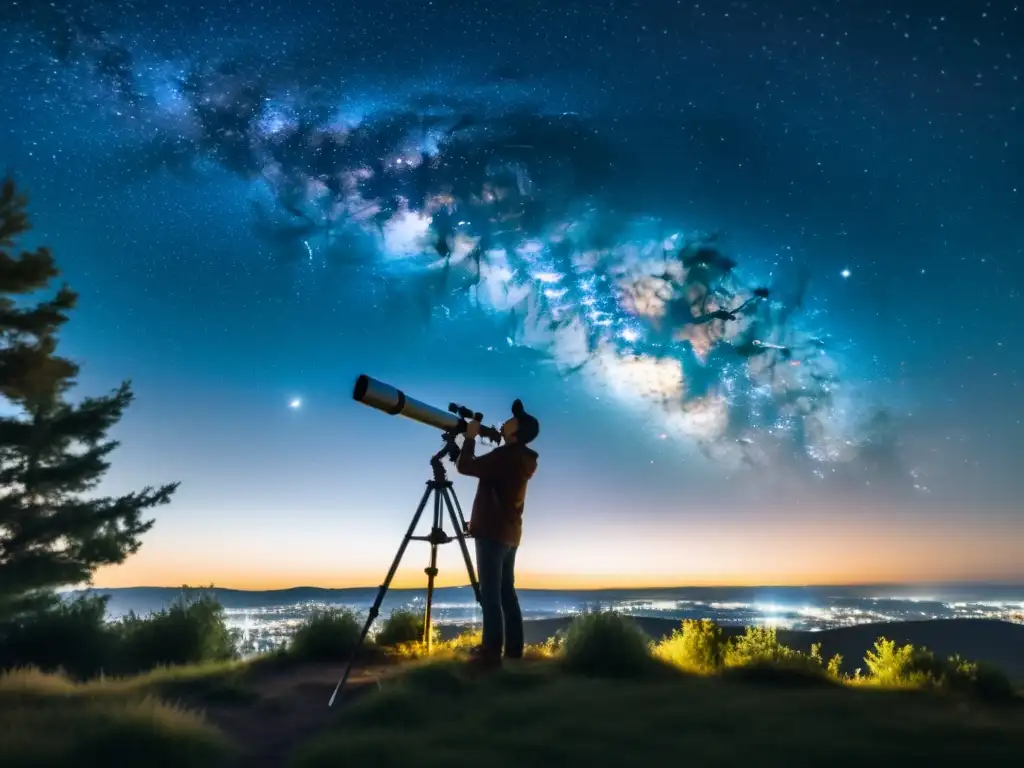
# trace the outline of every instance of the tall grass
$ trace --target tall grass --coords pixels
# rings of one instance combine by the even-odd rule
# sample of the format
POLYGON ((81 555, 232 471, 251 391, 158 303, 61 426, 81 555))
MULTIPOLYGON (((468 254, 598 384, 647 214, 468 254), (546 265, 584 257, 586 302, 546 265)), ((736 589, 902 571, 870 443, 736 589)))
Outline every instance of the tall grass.
POLYGON ((208 766, 220 764, 231 750, 223 736, 197 713, 164 703, 147 692, 147 683, 138 681, 124 681, 114 684, 100 682, 77 684, 64 676, 33 671, 21 671, 0 675, 0 764, 12 768, 24 766, 81 766, 143 765, 150 766, 208 766))

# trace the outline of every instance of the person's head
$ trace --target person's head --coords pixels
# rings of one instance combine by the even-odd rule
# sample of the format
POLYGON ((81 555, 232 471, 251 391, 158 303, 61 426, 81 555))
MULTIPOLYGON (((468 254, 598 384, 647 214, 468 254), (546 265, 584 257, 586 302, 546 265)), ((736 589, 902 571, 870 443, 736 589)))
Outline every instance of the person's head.
POLYGON ((512 405, 513 417, 502 424, 501 431, 504 442, 508 444, 514 443, 527 444, 537 437, 539 433, 539 423, 537 419, 525 411, 521 402, 518 398, 512 405))

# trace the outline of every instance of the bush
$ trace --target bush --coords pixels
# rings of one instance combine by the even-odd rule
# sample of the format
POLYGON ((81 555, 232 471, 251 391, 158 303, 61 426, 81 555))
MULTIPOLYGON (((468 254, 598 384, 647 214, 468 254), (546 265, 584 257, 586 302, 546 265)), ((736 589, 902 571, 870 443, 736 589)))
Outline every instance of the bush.
POLYGON ((841 656, 834 656, 825 667, 820 651, 820 645, 812 645, 809 655, 780 644, 775 628, 748 627, 743 635, 727 640, 721 628, 713 620, 683 620, 681 627, 656 645, 653 652, 655 657, 683 671, 706 675, 728 672, 731 678, 798 685, 812 682, 826 676, 841 680, 841 656))
POLYGON ((957 679, 967 690, 980 698, 992 701, 1007 701, 1017 699, 1018 695, 1011 681, 1002 670, 989 664, 981 663, 962 662, 956 659, 957 679))
POLYGON ((721 629, 714 621, 708 619, 694 620, 682 620, 681 627, 656 645, 653 652, 655 657, 685 671, 706 675, 718 672, 722 667, 728 646, 721 629))
POLYGON ((189 664, 211 661, 229 660, 237 657, 233 638, 225 623, 223 608, 212 595, 195 592, 186 588, 180 600, 167 608, 143 618, 132 613, 122 619, 118 626, 122 639, 123 664, 127 672, 140 672, 159 666, 189 664))
MULTIPOLYGON (((425 617, 423 613, 406 609, 395 609, 383 623, 375 638, 375 642, 378 646, 391 647, 411 643, 422 643, 425 617)), ((439 632, 436 624, 431 625, 432 644, 436 644, 439 639, 439 632)))
POLYGON ((776 629, 761 627, 747 627, 744 634, 734 639, 727 649, 725 660, 725 666, 742 666, 752 664, 780 664, 786 662, 795 662, 800 656, 809 657, 783 645, 778 641, 776 629))
POLYGON ((989 665, 969 662, 955 656, 944 660, 937 657, 926 648, 916 648, 909 644, 899 647, 893 641, 880 637, 876 642, 872 651, 868 651, 865 658, 870 674, 866 682, 893 687, 928 688, 966 693, 990 700, 1008 700, 1017 697, 1012 684, 1003 671, 989 665))
POLYGON ((104 671, 113 672, 117 666, 119 653, 119 635, 105 620, 107 598, 85 594, 68 601, 59 601, 41 612, 28 615, 0 630, 0 668, 7 669, 26 666, 32 666, 48 672, 62 670, 72 678, 81 680, 98 675, 104 671))
POLYGON ((653 661, 649 639, 634 621, 614 611, 602 611, 582 615, 573 621, 566 633, 562 648, 563 662, 568 669, 588 675, 607 677, 628 677, 651 671, 653 661))
POLYGON ((288 647, 290 655, 297 660, 308 661, 347 660, 357 645, 362 629, 362 623, 354 611, 348 608, 317 608, 312 611, 295 632, 288 647))
POLYGON ((930 682, 932 669, 934 665, 934 657, 929 653, 916 649, 910 644, 897 648, 895 642, 881 637, 874 643, 874 649, 866 652, 865 661, 868 668, 870 681, 883 686, 904 687, 922 687, 930 682))

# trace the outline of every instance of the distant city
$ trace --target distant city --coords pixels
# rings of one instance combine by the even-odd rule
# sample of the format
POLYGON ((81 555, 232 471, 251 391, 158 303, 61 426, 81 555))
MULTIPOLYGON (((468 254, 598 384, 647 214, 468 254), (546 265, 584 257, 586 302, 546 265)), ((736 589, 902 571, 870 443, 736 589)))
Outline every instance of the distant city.
MULTIPOLYGON (((937 620, 957 618, 989 618, 1024 624, 1024 585, 937 585, 933 586, 817 587, 684 588, 625 590, 520 590, 520 598, 526 619, 572 616, 588 610, 613 610, 636 616, 676 619, 710 618, 724 625, 754 625, 812 631, 859 624, 914 620, 937 620)), ((237 631, 238 651, 244 656, 270 651, 285 644, 297 627, 317 608, 351 608, 363 618, 376 597, 376 588, 332 589, 304 588, 254 592, 214 588, 200 591, 213 593, 224 607, 228 626, 237 631)), ((109 595, 108 612, 112 620, 131 611, 143 615, 170 605, 184 593, 180 588, 93 589, 94 594, 109 595)), ((480 612, 469 587, 442 588, 435 592, 433 618, 437 624, 480 625, 480 612)), ((424 609, 424 590, 389 590, 375 627, 395 608, 424 609)))

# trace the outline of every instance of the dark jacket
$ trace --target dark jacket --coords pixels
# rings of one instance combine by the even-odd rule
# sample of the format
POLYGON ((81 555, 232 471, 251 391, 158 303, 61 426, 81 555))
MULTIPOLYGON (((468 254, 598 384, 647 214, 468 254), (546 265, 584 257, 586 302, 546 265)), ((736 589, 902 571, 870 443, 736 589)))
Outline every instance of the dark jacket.
POLYGON ((514 443, 502 445, 483 456, 474 456, 475 440, 466 438, 456 466, 459 473, 479 478, 479 484, 473 504, 469 527, 470 533, 476 537, 492 539, 514 545, 521 543, 522 519, 528 482, 537 469, 538 454, 527 446, 514 443))

